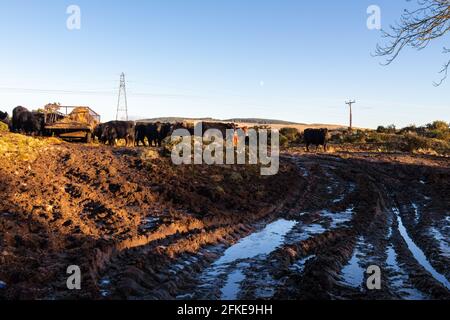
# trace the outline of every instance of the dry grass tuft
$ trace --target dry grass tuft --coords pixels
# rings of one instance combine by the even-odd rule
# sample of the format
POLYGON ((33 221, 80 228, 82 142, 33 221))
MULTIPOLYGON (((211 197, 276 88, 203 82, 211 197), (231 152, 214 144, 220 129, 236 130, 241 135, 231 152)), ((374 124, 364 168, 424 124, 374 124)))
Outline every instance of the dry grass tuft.
POLYGON ((26 136, 19 134, 15 134, 7 132, 0 132, 0 158, 4 157, 18 161, 31 162, 36 160, 40 153, 48 151, 52 146, 57 145, 62 143, 61 139, 53 138, 35 138, 26 136))

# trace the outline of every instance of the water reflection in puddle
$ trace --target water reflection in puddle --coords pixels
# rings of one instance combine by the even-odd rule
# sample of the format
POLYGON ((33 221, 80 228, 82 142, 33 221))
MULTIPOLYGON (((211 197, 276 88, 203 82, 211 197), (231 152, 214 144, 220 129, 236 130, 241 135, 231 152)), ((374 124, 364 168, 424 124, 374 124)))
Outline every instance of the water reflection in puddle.
POLYGON ((331 221, 330 228, 333 229, 337 228, 340 225, 348 222, 351 221, 353 214, 353 206, 345 211, 335 213, 325 210, 322 213, 322 217, 328 218, 332 220, 331 221))
POLYGON ((364 237, 359 237, 355 249, 351 258, 348 264, 341 270, 342 282, 344 284, 354 288, 361 288, 364 278, 364 273, 365 271, 360 265, 361 248, 364 244, 364 237))
POLYGON ((281 219, 267 225, 262 231, 256 232, 244 238, 226 250, 223 256, 216 261, 207 269, 201 274, 199 287, 209 290, 214 290, 217 286, 217 281, 226 276, 225 283, 220 284, 220 288, 221 299, 228 300, 238 298, 241 283, 246 279, 245 272, 250 265, 246 260, 252 259, 257 260, 263 260, 272 252, 283 243, 284 238, 298 222, 281 219))
POLYGON ((426 299, 425 295, 417 289, 408 286, 408 277, 406 272, 398 265, 397 258, 397 254, 392 246, 389 246, 387 250, 387 258, 386 262, 391 271, 392 276, 388 278, 392 287, 392 288, 396 290, 402 299, 409 300, 422 300, 426 299))
POLYGON ((396 208, 392 209, 397 218, 399 231, 406 243, 413 256, 417 261, 421 265, 438 281, 442 284, 448 289, 450 289, 450 283, 445 276, 436 271, 427 259, 423 251, 417 246, 409 235, 402 221, 399 210, 396 208))
POLYGON ((412 203, 412 205, 414 212, 415 222, 418 223, 420 219, 419 209, 417 205, 414 203, 412 203))
POLYGON ((224 300, 235 300, 239 297, 237 297, 241 283, 245 278, 246 277, 243 271, 243 269, 244 269, 250 265, 246 264, 241 263, 243 264, 239 264, 235 270, 229 274, 225 284, 222 288, 221 291, 221 299, 224 300))
POLYGON ((450 247, 447 239, 437 228, 433 227, 432 226, 429 230, 430 233, 433 238, 436 239, 439 244, 440 251, 443 257, 450 258, 450 247))
POLYGON ((268 254, 276 249, 280 245, 283 243, 283 238, 298 222, 282 219, 280 219, 266 226, 262 231, 254 233, 243 239, 234 245, 227 249, 222 257, 213 264, 216 265, 220 265, 243 259, 251 258, 263 254, 268 254))
POLYGON ((100 291, 99 291, 101 296, 105 298, 109 296, 110 296, 111 292, 110 292, 109 288, 111 284, 111 283, 110 279, 106 278, 102 278, 99 282, 100 291))
POLYGON ((299 260, 293 264, 289 267, 290 270, 296 273, 302 273, 304 270, 306 262, 317 257, 314 255, 310 255, 306 257, 299 260))

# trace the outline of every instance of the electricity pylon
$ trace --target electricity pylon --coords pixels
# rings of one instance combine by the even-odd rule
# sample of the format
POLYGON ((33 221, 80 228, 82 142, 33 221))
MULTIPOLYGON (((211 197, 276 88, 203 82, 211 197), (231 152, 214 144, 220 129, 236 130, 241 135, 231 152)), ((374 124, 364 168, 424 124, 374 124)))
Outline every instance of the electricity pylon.
POLYGON ((120 85, 119 90, 117 107, 116 120, 124 120, 128 121, 128 112, 127 99, 126 88, 125 75, 123 72, 120 77, 120 85), (122 117, 120 117, 121 115, 122 113, 122 117))

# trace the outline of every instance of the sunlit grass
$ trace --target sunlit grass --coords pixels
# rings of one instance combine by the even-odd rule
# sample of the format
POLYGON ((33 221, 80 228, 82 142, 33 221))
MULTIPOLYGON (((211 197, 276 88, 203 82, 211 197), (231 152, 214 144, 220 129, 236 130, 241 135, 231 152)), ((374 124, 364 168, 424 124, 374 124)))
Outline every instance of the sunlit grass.
POLYGON ((63 142, 57 138, 36 138, 23 135, 19 134, 15 134, 6 132, 0 132, 0 157, 4 157, 19 161, 32 162, 36 160, 41 152, 45 152, 50 148, 55 145, 61 144, 63 142))

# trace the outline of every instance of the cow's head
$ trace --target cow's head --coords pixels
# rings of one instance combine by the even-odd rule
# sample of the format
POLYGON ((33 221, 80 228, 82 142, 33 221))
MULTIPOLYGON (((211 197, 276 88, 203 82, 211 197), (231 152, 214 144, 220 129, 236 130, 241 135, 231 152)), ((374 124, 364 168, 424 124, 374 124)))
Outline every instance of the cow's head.
POLYGON ((5 112, 0 111, 0 120, 4 120, 8 118, 8 114, 9 113, 5 112))

